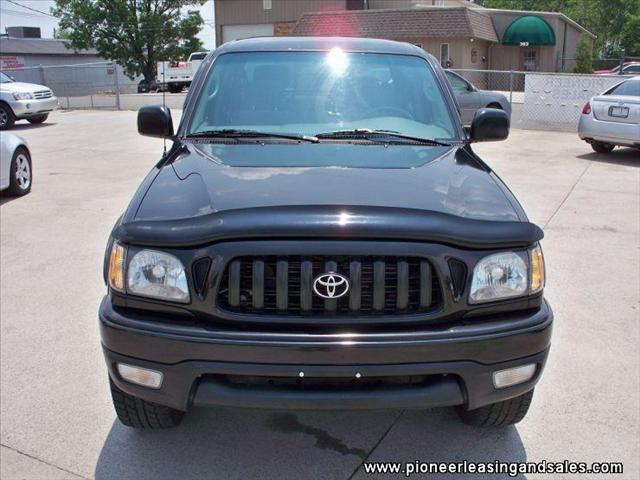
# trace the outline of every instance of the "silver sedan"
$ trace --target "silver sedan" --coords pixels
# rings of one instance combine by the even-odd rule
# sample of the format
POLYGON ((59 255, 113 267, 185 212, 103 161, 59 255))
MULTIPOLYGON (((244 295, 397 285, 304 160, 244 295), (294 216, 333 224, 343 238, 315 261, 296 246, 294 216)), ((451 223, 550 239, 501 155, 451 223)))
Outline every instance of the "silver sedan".
POLYGON ((20 137, 6 132, 2 132, 0 146, 0 190, 5 190, 5 193, 12 196, 19 196, 27 194, 31 189, 33 176, 32 171, 31 155, 26 141, 20 137))
POLYGON ((594 151, 601 153, 609 153, 617 146, 627 146, 640 148, 640 75, 622 81, 601 94, 592 98, 584 107, 579 121, 578 132, 580 138, 590 144, 594 151))
POLYGON ((496 108, 504 110, 510 118, 511 114, 511 106, 506 96, 500 93, 491 91, 481 90, 476 87, 462 76, 450 70, 445 70, 446 76, 450 84, 458 102, 462 119, 464 125, 470 125, 476 112, 482 108, 496 108))

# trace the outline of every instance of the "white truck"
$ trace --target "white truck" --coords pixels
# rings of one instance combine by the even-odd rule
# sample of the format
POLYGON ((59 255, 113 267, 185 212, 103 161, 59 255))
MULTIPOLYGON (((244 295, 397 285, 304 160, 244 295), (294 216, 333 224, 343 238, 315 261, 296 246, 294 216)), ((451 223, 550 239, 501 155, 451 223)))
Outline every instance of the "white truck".
POLYGON ((209 52, 203 51, 201 52, 195 52, 191 54, 186 62, 168 62, 164 61, 157 64, 157 73, 156 80, 159 85, 165 86, 172 93, 178 93, 182 91, 184 87, 189 87, 194 76, 202 61, 209 52))

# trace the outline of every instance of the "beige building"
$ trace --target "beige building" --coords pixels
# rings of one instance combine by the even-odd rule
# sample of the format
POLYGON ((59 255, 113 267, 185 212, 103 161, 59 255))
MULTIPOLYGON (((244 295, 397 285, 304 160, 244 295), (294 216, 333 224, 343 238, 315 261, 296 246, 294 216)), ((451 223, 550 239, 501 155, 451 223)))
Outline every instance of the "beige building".
POLYGON ((575 65, 575 54, 578 38, 583 34, 592 40, 595 36, 562 13, 532 12, 509 10, 485 9, 467 0, 217 0, 215 4, 216 12, 216 36, 218 45, 228 41, 250 37, 280 35, 357 36, 390 39, 414 43, 437 57, 443 65, 458 69, 480 69, 540 71, 566 71, 575 65))
POLYGON ((216 0, 215 5, 216 31, 217 46, 229 41, 254 36, 289 35, 302 15, 306 13, 317 12, 363 10, 371 9, 414 8, 438 6, 474 6, 469 0, 216 0))

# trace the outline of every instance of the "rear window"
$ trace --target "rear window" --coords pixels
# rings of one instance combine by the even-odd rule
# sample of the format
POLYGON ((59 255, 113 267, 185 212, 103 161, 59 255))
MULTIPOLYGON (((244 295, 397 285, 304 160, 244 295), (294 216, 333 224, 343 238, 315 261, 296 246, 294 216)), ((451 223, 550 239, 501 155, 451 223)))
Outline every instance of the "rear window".
POLYGON ((623 82, 606 92, 606 95, 635 96, 640 97, 640 80, 634 80, 636 79, 623 82))

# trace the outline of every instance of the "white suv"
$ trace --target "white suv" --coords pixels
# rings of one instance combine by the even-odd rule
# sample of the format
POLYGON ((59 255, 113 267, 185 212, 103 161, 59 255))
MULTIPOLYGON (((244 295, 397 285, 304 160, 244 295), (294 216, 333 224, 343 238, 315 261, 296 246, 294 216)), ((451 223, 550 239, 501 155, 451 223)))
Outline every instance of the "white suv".
POLYGON ((3 130, 12 128, 16 120, 23 119, 35 124, 42 123, 48 118, 48 114, 58 106, 58 100, 53 94, 52 90, 45 86, 28 83, 17 82, 7 75, 0 71, 0 130, 3 130))

